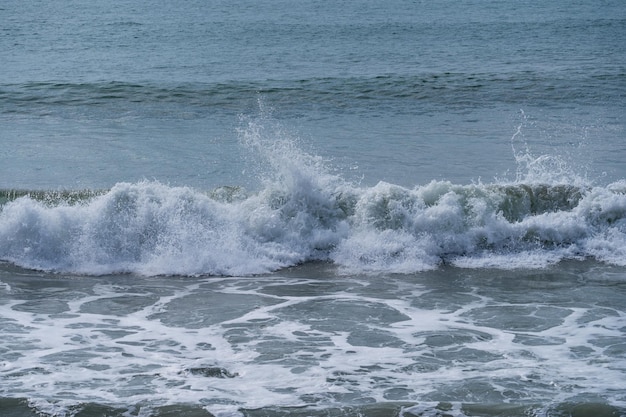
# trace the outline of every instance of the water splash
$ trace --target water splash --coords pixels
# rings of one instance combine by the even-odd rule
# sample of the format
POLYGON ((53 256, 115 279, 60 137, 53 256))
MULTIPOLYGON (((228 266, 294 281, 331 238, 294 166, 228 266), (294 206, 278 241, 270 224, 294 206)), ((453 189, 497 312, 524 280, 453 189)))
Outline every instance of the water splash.
POLYGON ((590 185, 590 181, 587 178, 586 173, 582 173, 574 168, 571 163, 561 155, 553 154, 534 154, 524 136, 524 127, 529 123, 527 115, 521 110, 521 121, 511 139, 511 148, 516 164, 515 179, 514 183, 541 184, 567 184, 580 186, 582 187, 590 185), (521 149, 517 148, 521 143, 521 149))
MULTIPOLYGON (((298 139, 265 113, 261 117, 245 119, 240 132, 241 143, 256 160, 255 174, 261 176, 260 190, 250 193, 239 187, 223 187, 207 192, 184 187, 171 187, 157 182, 119 183, 109 191, 72 194, 20 193, 8 197, 0 213, 0 258, 28 268, 89 274, 134 273, 149 275, 245 275, 263 273, 311 261, 332 262, 348 272, 387 272, 408 273, 437 268, 446 263, 462 267, 541 268, 564 259, 583 259, 589 257, 612 264, 626 265, 626 193, 623 181, 602 187, 590 185, 558 157, 532 155, 530 151, 515 152, 518 169, 515 181, 459 185, 440 180, 410 188, 382 182, 370 188, 352 184, 330 171, 327 162, 314 153, 303 151, 298 139)), ((516 143, 521 127, 511 140, 516 143)))

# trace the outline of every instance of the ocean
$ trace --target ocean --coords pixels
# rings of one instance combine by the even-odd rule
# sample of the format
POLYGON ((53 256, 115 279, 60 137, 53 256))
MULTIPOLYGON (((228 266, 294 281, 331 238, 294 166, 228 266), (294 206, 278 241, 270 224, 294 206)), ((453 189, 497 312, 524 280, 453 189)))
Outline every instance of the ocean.
POLYGON ((31 417, 455 416, 626 417, 626 4, 621 0, 472 0, 210 1, 112 0, 107 2, 4 0, 0 10, 0 416, 31 417))

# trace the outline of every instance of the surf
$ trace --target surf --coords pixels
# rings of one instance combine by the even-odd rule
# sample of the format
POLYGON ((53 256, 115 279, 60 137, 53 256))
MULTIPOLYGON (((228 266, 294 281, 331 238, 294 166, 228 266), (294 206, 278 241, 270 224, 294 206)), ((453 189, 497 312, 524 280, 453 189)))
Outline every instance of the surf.
POLYGON ((328 262, 347 272, 411 273, 438 268, 447 264, 465 268, 542 268, 566 259, 592 259, 614 265, 626 266, 626 180, 598 187, 567 170, 557 157, 517 152, 516 179, 464 185, 438 180, 410 188, 385 182, 366 187, 346 180, 316 153, 305 151, 298 138, 290 135, 279 123, 267 117, 248 118, 239 133, 241 143, 251 157, 250 175, 260 178, 258 190, 249 191, 240 186, 225 186, 207 191, 144 180, 136 183, 119 183, 107 190, 50 191, 40 190, 0 190, 0 259, 26 268, 91 275, 134 273, 144 275, 251 275, 265 273, 308 262, 328 262))

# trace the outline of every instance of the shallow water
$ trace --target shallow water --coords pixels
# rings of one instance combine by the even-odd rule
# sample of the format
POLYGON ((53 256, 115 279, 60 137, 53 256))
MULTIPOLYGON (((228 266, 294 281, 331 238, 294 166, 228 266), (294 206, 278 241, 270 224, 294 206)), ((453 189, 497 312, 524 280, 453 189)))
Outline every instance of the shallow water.
POLYGON ((4 401, 21 415, 38 412, 95 415, 105 410, 114 414, 161 415, 182 406, 189 413, 261 415, 302 414, 427 415, 492 415, 501 411, 509 415, 565 415, 565 410, 588 410, 575 415, 618 415, 626 410, 626 398, 623 393, 626 347, 623 340, 626 313, 624 303, 626 269, 589 262, 569 262, 539 271, 469 270, 450 267, 409 275, 342 275, 330 264, 309 264, 266 275, 242 278, 197 277, 193 278, 122 275, 93 277, 34 273, 4 264, 2 271, 2 365, 4 401), (11 398, 28 398, 28 402, 7 402, 11 398))

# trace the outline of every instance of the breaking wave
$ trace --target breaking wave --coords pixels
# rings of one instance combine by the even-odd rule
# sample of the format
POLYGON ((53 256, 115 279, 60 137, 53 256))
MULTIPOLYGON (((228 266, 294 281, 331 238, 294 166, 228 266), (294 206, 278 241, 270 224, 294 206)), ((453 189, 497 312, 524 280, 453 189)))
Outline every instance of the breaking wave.
POLYGON ((615 265, 626 265, 626 180, 599 187, 556 169, 558 157, 521 155, 516 159, 523 167, 515 181, 461 185, 438 180, 411 188, 381 182, 371 188, 352 184, 330 170, 319 156, 302 151, 295 140, 268 127, 268 122, 251 120, 240 133, 244 146, 255 156, 263 176, 261 188, 253 193, 238 187, 223 187, 210 191, 170 186, 157 182, 119 183, 109 190, 55 191, 0 190, 0 259, 26 268, 93 275, 117 273, 134 273, 146 275, 247 275, 264 273, 311 261, 332 262, 345 271, 405 273, 434 269, 446 263, 465 268, 542 268, 565 259, 593 259, 615 265))

